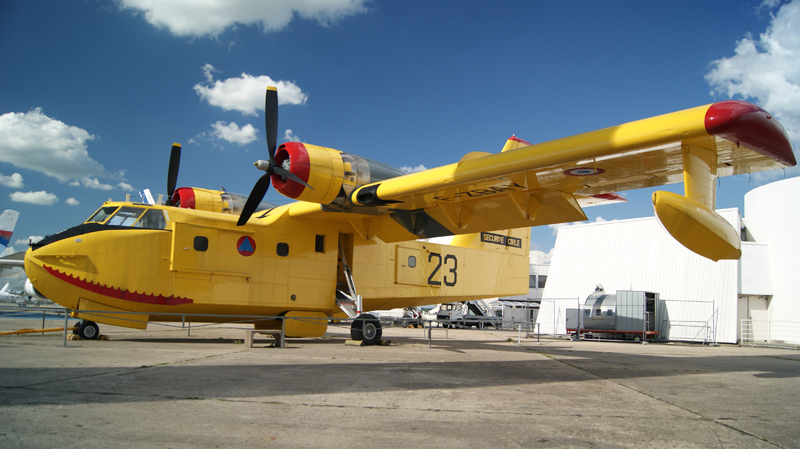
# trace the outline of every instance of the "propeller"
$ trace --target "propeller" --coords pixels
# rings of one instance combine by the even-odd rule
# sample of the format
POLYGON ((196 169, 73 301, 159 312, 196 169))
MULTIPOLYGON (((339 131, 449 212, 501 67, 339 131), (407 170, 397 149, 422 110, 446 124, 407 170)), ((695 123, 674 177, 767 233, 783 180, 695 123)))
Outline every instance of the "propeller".
POLYGON ((170 158, 168 171, 167 188, 168 196, 166 202, 166 206, 173 206, 172 198, 176 185, 180 163, 181 151, 181 145, 177 143, 173 143, 170 158))
POLYGON ((299 177, 277 163, 274 158, 276 150, 276 144, 278 128, 278 96, 276 87, 270 86, 266 89, 265 108, 265 128, 269 158, 269 161, 260 160, 253 165, 266 172, 261 176, 254 186, 243 208, 236 226, 240 226, 246 223, 257 208, 268 190, 271 183, 271 176, 275 175, 290 179, 314 190, 314 189, 299 177))

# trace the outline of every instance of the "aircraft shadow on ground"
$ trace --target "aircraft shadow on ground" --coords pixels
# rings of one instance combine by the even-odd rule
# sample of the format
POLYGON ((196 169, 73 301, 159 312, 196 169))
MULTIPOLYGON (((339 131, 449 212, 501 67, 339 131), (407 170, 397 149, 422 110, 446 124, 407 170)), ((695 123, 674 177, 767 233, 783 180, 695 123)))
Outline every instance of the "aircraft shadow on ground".
MULTIPOLYGON (((477 361, 430 361, 408 362, 369 360, 372 349, 384 351, 393 348, 363 347, 344 352, 333 352, 330 359, 314 354, 315 363, 288 363, 280 356, 285 349, 257 348, 238 364, 216 364, 199 360, 135 367, 0 368, 0 405, 65 404, 88 402, 128 402, 191 399, 250 398, 323 394, 468 389, 472 388, 525 386, 544 387, 554 383, 670 377, 697 374, 737 373, 754 376, 776 388, 788 379, 800 377, 800 355, 778 356, 665 356, 624 352, 577 350, 573 347, 547 346, 524 350, 511 343, 485 342, 447 342, 444 346, 440 340, 434 349, 461 352, 460 348, 471 347, 469 358, 482 357, 477 361), (491 360, 492 351, 523 351, 532 357, 524 360, 491 360)), ((127 339, 131 341, 231 344, 235 339, 127 339)), ((302 345, 342 345, 342 339, 302 340, 302 345)), ((376 358, 385 358, 387 353, 381 352, 376 358)), ((422 340, 408 339, 418 345, 422 340)))

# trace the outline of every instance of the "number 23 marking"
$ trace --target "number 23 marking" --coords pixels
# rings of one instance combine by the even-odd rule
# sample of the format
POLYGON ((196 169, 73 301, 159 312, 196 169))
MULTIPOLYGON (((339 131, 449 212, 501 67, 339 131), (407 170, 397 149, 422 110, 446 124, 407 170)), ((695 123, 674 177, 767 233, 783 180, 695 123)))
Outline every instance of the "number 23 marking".
POLYGON ((443 277, 444 284, 450 287, 455 286, 457 282, 457 259, 455 255, 445 255, 443 260, 441 253, 429 253, 428 262, 432 262, 434 258, 437 260, 436 265, 428 279, 428 285, 441 286, 441 282, 433 279, 434 278, 443 264, 449 270, 448 274, 446 273, 443 277), (452 274, 452 281, 449 277, 449 274, 452 274), (451 261, 452 263, 452 267, 448 266, 451 261))

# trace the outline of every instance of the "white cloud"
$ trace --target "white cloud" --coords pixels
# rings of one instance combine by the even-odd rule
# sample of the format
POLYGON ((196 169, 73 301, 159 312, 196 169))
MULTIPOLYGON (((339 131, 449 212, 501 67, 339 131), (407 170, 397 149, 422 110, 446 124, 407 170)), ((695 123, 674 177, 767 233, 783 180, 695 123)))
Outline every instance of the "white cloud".
POLYGON ((193 87, 197 94, 211 105, 220 107, 226 110, 237 110, 246 115, 258 115, 256 111, 264 109, 264 99, 267 86, 275 86, 278 91, 279 104, 292 104, 297 105, 306 103, 308 96, 295 83, 287 81, 275 81, 268 76, 264 75, 256 77, 243 72, 239 78, 229 78, 223 81, 213 79, 213 74, 216 70, 212 65, 207 64, 203 67, 207 84, 199 83, 193 87))
POLYGON ((125 182, 121 182, 117 184, 117 187, 121 190, 127 192, 132 192, 137 191, 131 185, 125 182))
POLYGON ((23 188, 23 180, 22 176, 18 173, 14 173, 13 175, 7 176, 0 174, 0 185, 13 188, 23 188))
POLYGON ((241 145, 255 141, 257 138, 257 131, 251 124, 247 124, 240 128, 234 121, 229 124, 222 121, 218 121, 212 125, 212 134, 218 138, 234 143, 237 143, 241 145))
POLYGON ((415 167, 407 166, 402 166, 401 165, 400 170, 408 174, 413 173, 419 172, 427 170, 427 167, 426 167, 422 164, 415 167))
POLYGON ((81 177, 79 182, 71 183, 71 185, 82 185, 83 187, 96 189, 103 190, 109 190, 113 189, 113 186, 100 182, 97 178, 81 177))
POLYGON ((530 264, 546 265, 551 263, 553 255, 553 250, 551 247, 550 252, 546 253, 540 250, 529 250, 530 264))
POLYGON ((286 129, 285 132, 284 137, 284 141, 293 142, 299 142, 301 141, 299 137, 299 136, 294 135, 293 131, 290 129, 286 129))
POLYGON ((66 200, 65 201, 66 204, 69 205, 75 206, 81 204, 74 198, 71 197, 66 200))
POLYGON ((38 171, 64 182, 82 177, 104 175, 104 169, 101 164, 89 157, 86 147, 86 141, 94 140, 95 136, 80 128, 69 126, 60 121, 48 117, 41 112, 41 108, 37 108, 27 113, 7 113, 0 116, 0 162, 7 162, 19 167, 38 171))
POLYGON ((58 199, 56 195, 42 190, 43 191, 32 192, 15 192, 8 195, 12 201, 40 205, 51 205, 57 203, 58 199))
MULTIPOLYGON (((713 61, 709 72, 705 75, 705 79, 713 89, 713 94, 742 99, 749 99, 777 117, 789 135, 794 147, 798 148, 800 141, 800 26, 800 0, 795 0, 782 6, 773 17, 771 24, 757 39, 748 34, 745 38, 737 42, 734 56, 713 61)), ((780 2, 764 1, 760 7, 774 7, 780 2)))
POLYGON ((18 245, 23 245, 28 246, 30 240, 34 243, 35 243, 43 239, 45 237, 39 236, 29 236, 28 239, 20 239, 16 240, 15 244, 18 245))
POLYGON ((263 1, 241 0, 213 1, 178 0, 120 0, 120 6, 124 9, 130 9, 143 12, 144 19, 155 27, 168 29, 173 35, 199 37, 207 36, 216 37, 226 29, 234 27, 238 24, 259 26, 265 33, 279 31, 287 26, 296 15, 302 18, 316 21, 323 26, 328 26, 343 18, 367 11, 364 6, 365 0, 301 0, 285 1, 275 0, 263 1))

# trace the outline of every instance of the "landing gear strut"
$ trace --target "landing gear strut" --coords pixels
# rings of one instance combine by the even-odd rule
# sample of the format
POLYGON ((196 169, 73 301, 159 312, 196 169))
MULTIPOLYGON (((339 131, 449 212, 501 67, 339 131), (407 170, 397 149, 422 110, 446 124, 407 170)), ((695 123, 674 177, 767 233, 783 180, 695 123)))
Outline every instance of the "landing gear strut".
POLYGON ((73 333, 77 335, 82 339, 87 340, 96 340, 100 334, 98 325, 92 321, 82 320, 77 324, 77 329, 73 330, 73 333))
POLYGON ((376 345, 380 343, 382 334, 382 329, 380 321, 374 316, 370 314, 360 314, 353 322, 351 328, 351 339, 358 341, 362 341, 367 345, 376 345))

